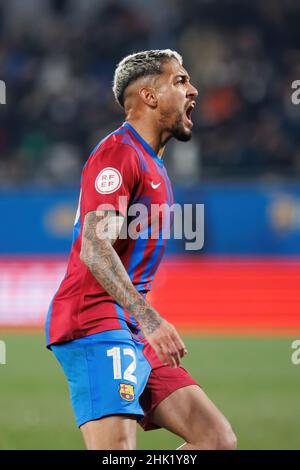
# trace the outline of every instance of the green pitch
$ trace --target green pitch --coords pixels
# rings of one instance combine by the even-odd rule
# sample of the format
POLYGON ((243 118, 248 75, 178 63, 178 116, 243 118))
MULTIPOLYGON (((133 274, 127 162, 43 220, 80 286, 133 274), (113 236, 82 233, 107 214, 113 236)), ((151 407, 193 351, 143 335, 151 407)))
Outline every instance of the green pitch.
MULTIPOLYGON (((300 449, 299 419, 300 415, 300 365, 296 366, 291 363, 291 343, 294 338, 215 337, 189 337, 185 338, 189 353, 184 362, 185 366, 200 383, 210 397, 230 420, 237 435, 240 449, 300 449)), ((80 432, 76 429, 70 404, 65 379, 61 370, 51 353, 44 348, 44 339, 42 335, 0 335, 0 339, 6 342, 7 365, 0 365, 0 449, 83 449, 80 432)), ((182 441, 164 430, 138 433, 138 445, 140 449, 175 449, 182 441)))

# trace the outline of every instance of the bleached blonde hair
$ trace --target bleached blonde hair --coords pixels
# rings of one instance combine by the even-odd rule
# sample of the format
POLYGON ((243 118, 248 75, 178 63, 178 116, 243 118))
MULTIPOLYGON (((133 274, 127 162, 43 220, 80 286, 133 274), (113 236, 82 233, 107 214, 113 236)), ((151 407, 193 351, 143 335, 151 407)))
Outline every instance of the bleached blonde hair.
POLYGON ((116 101, 124 108, 124 93, 129 84, 141 77, 153 75, 160 75, 162 72, 162 64, 168 60, 175 59, 182 65, 183 61, 181 55, 177 52, 170 49, 166 49, 162 50, 153 50, 138 52, 127 56, 120 61, 115 70, 113 84, 113 91, 116 101))

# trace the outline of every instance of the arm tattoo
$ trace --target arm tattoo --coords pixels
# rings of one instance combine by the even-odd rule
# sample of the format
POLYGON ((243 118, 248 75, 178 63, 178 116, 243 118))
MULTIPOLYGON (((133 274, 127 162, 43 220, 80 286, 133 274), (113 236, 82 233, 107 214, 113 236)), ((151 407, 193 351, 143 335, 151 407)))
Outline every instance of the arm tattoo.
POLYGON ((118 255, 112 245, 114 241, 106 236, 108 227, 112 216, 110 212, 106 211, 100 216, 96 215, 96 212, 90 212, 85 216, 82 239, 82 246, 80 255, 81 259, 104 289, 115 299, 117 303, 130 312, 137 320, 140 324, 145 334, 150 334, 158 328, 162 321, 162 319, 158 313, 141 295, 133 285, 118 255))

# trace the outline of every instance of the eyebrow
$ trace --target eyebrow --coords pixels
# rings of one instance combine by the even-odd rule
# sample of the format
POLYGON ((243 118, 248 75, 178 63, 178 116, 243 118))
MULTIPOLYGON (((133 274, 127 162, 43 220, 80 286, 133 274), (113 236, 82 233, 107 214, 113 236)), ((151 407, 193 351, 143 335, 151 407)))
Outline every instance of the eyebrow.
POLYGON ((180 73, 177 74, 177 76, 176 74, 174 78, 177 79, 175 78, 183 77, 188 78, 186 79, 190 80, 190 76, 186 73, 182 73, 184 72, 180 73))

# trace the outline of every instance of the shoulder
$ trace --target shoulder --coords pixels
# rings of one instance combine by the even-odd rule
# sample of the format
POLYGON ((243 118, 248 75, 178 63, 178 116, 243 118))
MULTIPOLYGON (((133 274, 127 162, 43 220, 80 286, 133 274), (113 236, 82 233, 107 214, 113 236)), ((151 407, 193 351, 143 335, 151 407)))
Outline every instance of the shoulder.
POLYGON ((86 165, 87 167, 96 166, 108 163, 114 163, 128 166, 134 164, 134 166, 139 165, 139 160, 140 156, 137 148, 128 133, 121 128, 109 135, 99 143, 91 153, 86 165))

